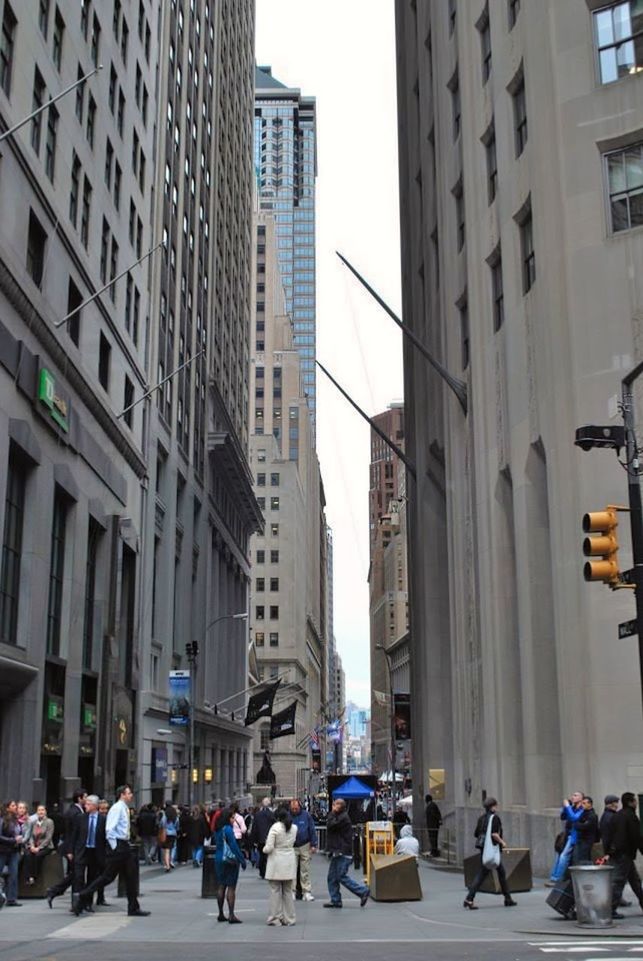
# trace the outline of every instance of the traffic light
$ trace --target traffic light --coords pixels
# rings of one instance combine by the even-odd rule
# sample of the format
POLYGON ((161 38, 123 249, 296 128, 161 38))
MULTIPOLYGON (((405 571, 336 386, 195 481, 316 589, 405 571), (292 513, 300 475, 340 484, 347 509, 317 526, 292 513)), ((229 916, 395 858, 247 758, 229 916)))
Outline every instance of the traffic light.
POLYGON ((583 552, 586 557, 595 558, 601 558, 587 561, 584 566, 584 581, 600 581, 614 589, 620 584, 621 576, 618 564, 618 551, 619 547, 616 531, 618 524, 617 508, 610 505, 601 511, 586 513, 583 517, 583 531, 590 536, 585 537, 583 544, 583 552))

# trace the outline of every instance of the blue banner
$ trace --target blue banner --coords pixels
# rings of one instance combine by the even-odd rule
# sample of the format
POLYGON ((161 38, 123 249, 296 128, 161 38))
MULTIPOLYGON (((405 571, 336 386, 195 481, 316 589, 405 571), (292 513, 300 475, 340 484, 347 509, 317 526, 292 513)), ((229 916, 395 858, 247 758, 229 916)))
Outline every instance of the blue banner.
POLYGON ((170 671, 169 678, 169 725, 188 726, 190 718, 191 684, 190 671, 177 671, 170 671))

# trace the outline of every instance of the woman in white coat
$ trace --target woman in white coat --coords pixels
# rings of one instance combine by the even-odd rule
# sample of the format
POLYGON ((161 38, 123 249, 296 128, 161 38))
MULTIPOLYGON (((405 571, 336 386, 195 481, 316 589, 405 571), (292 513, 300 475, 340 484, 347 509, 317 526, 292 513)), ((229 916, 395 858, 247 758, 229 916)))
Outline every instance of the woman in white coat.
POLYGON ((294 849, 297 827, 293 824, 290 812, 287 807, 280 807, 276 813, 276 820, 270 829, 263 850, 267 858, 267 863, 265 876, 270 886, 269 915, 267 921, 268 925, 294 925, 296 921, 294 906, 293 887, 296 875, 296 860, 294 849))

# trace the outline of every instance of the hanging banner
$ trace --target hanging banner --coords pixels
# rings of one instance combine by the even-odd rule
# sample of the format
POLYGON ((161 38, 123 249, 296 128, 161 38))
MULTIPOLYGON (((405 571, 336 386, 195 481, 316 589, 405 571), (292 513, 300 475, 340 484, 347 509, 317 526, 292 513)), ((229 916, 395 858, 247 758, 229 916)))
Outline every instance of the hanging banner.
POLYGON ((341 743, 342 739, 343 727, 342 723, 338 718, 328 725, 326 733, 329 741, 333 743, 341 743))
POLYGON ((278 713, 272 715, 271 722, 270 733, 269 737, 273 739, 295 733, 295 718, 297 703, 295 700, 289 707, 278 713))
POLYGON ((176 670, 169 673, 169 725, 188 726, 190 718, 191 684, 190 670, 176 670))
POLYGON ((251 696, 248 702, 244 725, 248 726, 261 717, 271 715, 272 711, 275 694, 282 680, 279 680, 274 683, 260 692, 251 696))
POLYGON ((394 716, 395 736, 396 740, 407 740, 411 738, 410 696, 408 693, 394 693, 394 716))

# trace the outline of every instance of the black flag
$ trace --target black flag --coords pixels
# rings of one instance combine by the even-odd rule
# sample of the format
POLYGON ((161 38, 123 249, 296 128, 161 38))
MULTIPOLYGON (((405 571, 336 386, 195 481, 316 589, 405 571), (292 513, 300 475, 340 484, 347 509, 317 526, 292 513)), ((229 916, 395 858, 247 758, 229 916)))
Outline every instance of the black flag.
POLYGON ((245 720, 245 726, 248 726, 261 717, 268 716, 272 714, 273 703, 276 692, 282 680, 278 680, 268 687, 249 698, 245 720))
POLYGON ((273 739, 291 734, 295 732, 295 718, 297 703, 295 700, 289 707, 272 716, 269 737, 273 739))

